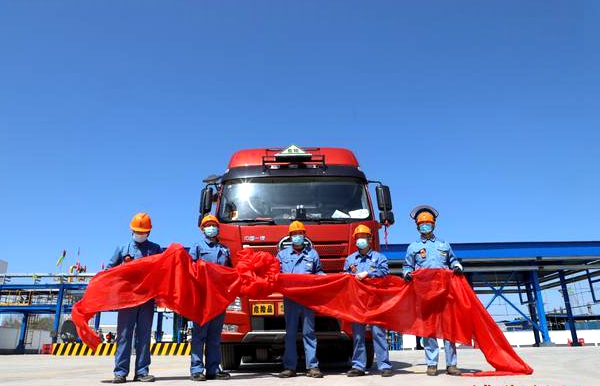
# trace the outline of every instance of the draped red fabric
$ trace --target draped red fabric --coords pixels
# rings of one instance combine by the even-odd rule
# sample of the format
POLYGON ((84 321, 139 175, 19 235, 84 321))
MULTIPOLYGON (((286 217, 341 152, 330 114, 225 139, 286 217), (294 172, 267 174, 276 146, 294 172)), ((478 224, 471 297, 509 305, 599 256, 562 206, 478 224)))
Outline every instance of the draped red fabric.
POLYGON ((370 279, 360 282, 353 276, 341 274, 319 275, 279 274, 279 262, 275 257, 267 253, 245 249, 239 252, 237 266, 233 269, 201 261, 192 262, 190 256, 180 244, 172 244, 164 253, 136 260, 100 273, 91 280, 83 298, 73 306, 72 317, 83 342, 94 349, 101 341, 87 323, 97 312, 121 309, 139 305, 153 298, 158 306, 168 308, 202 325, 222 312, 239 294, 259 298, 278 292, 322 314, 336 317, 349 321, 371 324, 378 324, 395 331, 421 336, 442 338, 465 344, 476 342, 495 372, 481 372, 474 375, 497 375, 530 374, 534 371, 517 355, 463 277, 443 269, 420 270, 414 273, 413 281, 407 284, 400 278, 391 276, 383 279, 370 279))
POLYGON ((169 308, 189 319, 203 324, 223 312, 230 303, 240 294, 256 297, 265 296, 271 293, 271 289, 279 272, 279 261, 270 254, 246 252, 242 254, 243 261, 237 266, 237 270, 202 261, 192 262, 191 257, 180 244, 173 244, 163 253, 135 260, 99 273, 91 280, 83 297, 72 309, 72 319, 83 342, 95 350, 101 340, 87 323, 98 312, 122 309, 142 304, 151 299, 155 299, 157 306, 169 308))
POLYGON ((413 281, 407 283, 399 277, 391 276, 381 279, 371 279, 359 281, 353 276, 344 274, 312 275, 280 274, 275 289, 285 296, 322 314, 337 317, 348 321, 369 324, 377 324, 395 331, 425 337, 443 338, 454 342, 470 345, 475 341, 486 358, 496 371, 482 372, 467 374, 476 376, 530 374, 534 371, 515 352, 502 332, 480 302, 464 277, 455 275, 448 269, 427 269, 414 272, 413 281))

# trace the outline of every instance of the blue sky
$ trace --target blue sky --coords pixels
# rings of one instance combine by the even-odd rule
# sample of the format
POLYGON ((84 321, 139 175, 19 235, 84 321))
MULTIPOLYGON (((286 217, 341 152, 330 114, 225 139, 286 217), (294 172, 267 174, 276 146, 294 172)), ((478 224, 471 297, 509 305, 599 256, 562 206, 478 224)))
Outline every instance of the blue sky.
POLYGON ((172 1, 83 2, 75 1, 4 1, 0 3, 0 258, 9 261, 9 272, 57 272, 54 264, 62 249, 68 249, 66 267, 73 262, 79 246, 82 260, 93 272, 109 259, 116 246, 129 240, 128 222, 135 212, 149 211, 155 224, 151 238, 163 245, 176 241, 188 245, 197 238, 196 218, 202 177, 224 171, 229 156, 237 149, 270 146, 341 146, 354 150, 369 178, 382 180, 391 186, 397 221, 390 234, 390 242, 410 242, 417 236, 407 212, 415 205, 428 202, 440 209, 439 234, 450 242, 549 240, 597 240, 599 175, 598 54, 591 37, 598 37, 597 6, 581 1, 425 2, 389 1, 172 1))

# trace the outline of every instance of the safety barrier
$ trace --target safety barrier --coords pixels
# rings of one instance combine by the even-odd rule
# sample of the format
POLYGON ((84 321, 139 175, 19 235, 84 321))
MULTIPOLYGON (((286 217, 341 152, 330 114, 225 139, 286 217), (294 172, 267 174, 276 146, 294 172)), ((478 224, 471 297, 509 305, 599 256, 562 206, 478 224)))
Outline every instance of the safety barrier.
POLYGON ((52 355, 61 356, 108 356, 116 354, 116 347, 117 347, 115 343, 103 343, 99 345, 95 351, 88 347, 82 343, 56 343, 58 344, 53 344, 52 355))
POLYGON ((179 343, 163 342, 161 343, 156 343, 152 344, 151 349, 151 355, 167 356, 171 356, 190 355, 191 349, 191 343, 179 343))
MULTIPOLYGON (((52 355, 59 356, 110 356, 115 355, 117 346, 116 343, 101 343, 95 351, 94 351, 82 343, 55 343, 52 348, 52 355)), ((151 355, 166 356, 173 356, 190 355, 191 349, 190 343, 179 343, 164 342, 160 343, 153 343, 151 346, 151 355)))

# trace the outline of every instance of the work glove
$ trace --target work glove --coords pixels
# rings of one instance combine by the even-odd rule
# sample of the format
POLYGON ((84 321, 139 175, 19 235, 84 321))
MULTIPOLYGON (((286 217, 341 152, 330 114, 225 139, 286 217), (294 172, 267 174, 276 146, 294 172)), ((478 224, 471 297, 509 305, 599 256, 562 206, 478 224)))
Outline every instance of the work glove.
POLYGON ((463 274, 463 270, 460 266, 456 265, 458 266, 454 266, 453 269, 452 268, 454 274, 458 275, 462 275, 463 274))
POLYGON ((410 272, 406 272, 405 274, 404 272, 403 279, 407 282, 408 282, 412 280, 412 274, 410 272))

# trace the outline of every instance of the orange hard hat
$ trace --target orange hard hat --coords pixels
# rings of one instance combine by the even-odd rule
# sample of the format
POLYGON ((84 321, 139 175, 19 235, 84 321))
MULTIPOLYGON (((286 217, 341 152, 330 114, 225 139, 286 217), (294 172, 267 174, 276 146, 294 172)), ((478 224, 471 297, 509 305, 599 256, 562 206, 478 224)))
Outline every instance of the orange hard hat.
POLYGON ((353 237, 355 237, 359 234, 367 234, 371 236, 372 236, 372 234, 371 230, 368 226, 361 224, 355 228, 353 233, 353 237))
POLYGON ((206 224, 211 222, 214 223, 218 226, 219 226, 219 222, 216 216, 215 216, 211 214, 207 214, 202 218, 201 225, 199 226, 204 227, 205 225, 206 224))
POLYGON ((294 221, 289 225, 288 232, 289 233, 300 231, 306 232, 306 228, 304 224, 302 222, 298 221, 294 221))
POLYGON ((142 232, 146 233, 151 231, 152 227, 151 219, 148 214, 142 212, 135 215, 131 221, 130 226, 131 230, 138 232, 142 232))
POLYGON ((435 223, 435 217, 431 212, 427 211, 421 211, 416 217, 416 222, 418 226, 422 223, 435 223))

